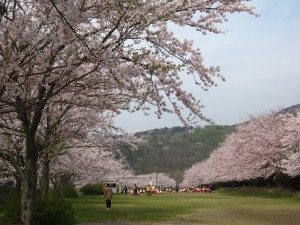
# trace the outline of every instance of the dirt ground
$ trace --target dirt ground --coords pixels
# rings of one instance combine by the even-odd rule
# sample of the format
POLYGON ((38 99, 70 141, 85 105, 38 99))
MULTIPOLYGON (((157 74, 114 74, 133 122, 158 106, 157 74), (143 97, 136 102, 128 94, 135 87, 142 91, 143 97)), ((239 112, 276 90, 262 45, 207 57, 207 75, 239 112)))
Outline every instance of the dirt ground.
POLYGON ((193 223, 180 222, 168 223, 139 223, 129 222, 125 222, 119 221, 121 222, 113 221, 102 221, 104 222, 94 223, 86 223, 82 225, 193 225, 193 223))

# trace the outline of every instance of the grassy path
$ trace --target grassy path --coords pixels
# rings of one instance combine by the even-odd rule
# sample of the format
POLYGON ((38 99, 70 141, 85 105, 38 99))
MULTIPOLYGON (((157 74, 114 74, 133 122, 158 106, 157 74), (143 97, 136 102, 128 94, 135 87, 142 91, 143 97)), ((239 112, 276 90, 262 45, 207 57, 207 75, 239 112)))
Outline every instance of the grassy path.
POLYGON ((102 222, 106 221, 115 222, 115 224, 137 224, 141 223, 146 224, 192 224, 217 225, 300 225, 300 203, 299 198, 267 198, 226 194, 219 192, 211 193, 173 193, 151 196, 135 196, 115 195, 112 204, 112 209, 108 211, 105 208, 105 203, 102 196, 82 196, 78 199, 72 200, 77 220, 81 224, 85 224, 95 222, 102 222))

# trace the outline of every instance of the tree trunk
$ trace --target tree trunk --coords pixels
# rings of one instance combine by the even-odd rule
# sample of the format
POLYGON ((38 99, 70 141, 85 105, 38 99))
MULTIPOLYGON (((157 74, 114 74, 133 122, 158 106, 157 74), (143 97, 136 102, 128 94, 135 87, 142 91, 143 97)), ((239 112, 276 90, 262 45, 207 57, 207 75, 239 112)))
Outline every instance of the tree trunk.
MULTIPOLYGON (((43 84, 38 87, 37 99, 38 99, 37 105, 36 103, 34 107, 28 107, 27 103, 27 99, 23 99, 19 96, 16 97, 16 111, 18 115, 18 119, 22 122, 22 124, 24 131, 26 143, 25 148, 25 166, 20 169, 21 177, 21 183, 22 187, 21 192, 21 225, 35 225, 35 212, 36 200, 37 178, 37 171, 38 151, 37 144, 35 136, 43 114, 43 110, 47 101, 53 90, 55 86, 54 82, 46 95, 46 91, 47 91, 43 84)), ((30 105, 33 103, 31 101, 30 105)))
POLYGON ((16 182, 16 188, 17 192, 21 192, 21 187, 22 189, 21 184, 21 180, 19 176, 15 176, 16 182))
POLYGON ((21 217, 22 225, 34 225, 35 205, 36 194, 37 174, 36 165, 36 161, 32 160, 29 160, 31 161, 27 163, 26 170, 24 173, 24 180, 22 181, 21 202, 21 217))
POLYGON ((37 165, 38 155, 37 150, 34 139, 34 134, 28 132, 26 136, 26 149, 25 166, 21 179, 21 183, 22 187, 21 192, 21 219, 22 225, 35 225, 35 212, 36 200, 37 178, 37 165))
POLYGON ((49 184, 50 174, 49 176, 50 172, 49 165, 50 163, 48 159, 48 156, 45 156, 45 158, 43 162, 42 175, 41 187, 41 191, 42 195, 48 195, 49 189, 49 184))
POLYGON ((37 162, 35 159, 28 159, 27 163, 26 164, 26 169, 24 172, 24 176, 22 180, 21 201, 21 217, 22 225, 34 225, 35 221, 34 222, 35 208, 36 193, 37 177, 37 170, 36 166, 37 162))

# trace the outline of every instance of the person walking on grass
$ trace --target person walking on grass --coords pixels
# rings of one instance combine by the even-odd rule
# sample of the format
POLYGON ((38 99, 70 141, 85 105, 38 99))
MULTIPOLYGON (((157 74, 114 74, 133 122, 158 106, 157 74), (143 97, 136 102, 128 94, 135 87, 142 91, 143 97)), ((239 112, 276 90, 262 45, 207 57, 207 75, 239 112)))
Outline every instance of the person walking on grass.
POLYGON ((111 207, 112 191, 111 187, 110 189, 110 184, 108 183, 107 182, 107 186, 103 188, 104 198, 106 202, 106 208, 108 211, 111 207))

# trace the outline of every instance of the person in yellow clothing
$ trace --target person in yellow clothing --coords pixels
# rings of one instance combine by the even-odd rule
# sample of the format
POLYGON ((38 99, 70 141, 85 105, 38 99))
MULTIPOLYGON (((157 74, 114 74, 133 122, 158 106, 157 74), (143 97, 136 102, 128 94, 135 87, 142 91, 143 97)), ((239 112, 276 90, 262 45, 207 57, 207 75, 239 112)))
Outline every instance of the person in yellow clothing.
POLYGON ((151 188, 149 184, 146 188, 147 197, 148 196, 152 195, 151 194, 151 188))
POLYGON ((108 211, 111 207, 112 191, 111 187, 110 189, 110 184, 108 183, 107 182, 107 186, 103 188, 104 198, 106 202, 106 208, 108 211))

